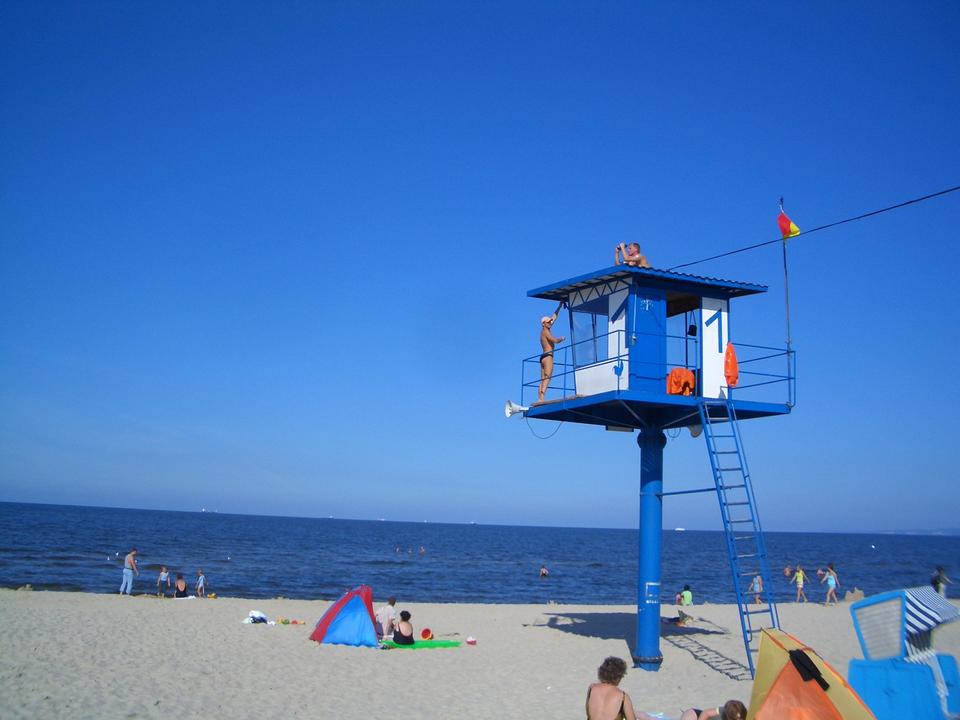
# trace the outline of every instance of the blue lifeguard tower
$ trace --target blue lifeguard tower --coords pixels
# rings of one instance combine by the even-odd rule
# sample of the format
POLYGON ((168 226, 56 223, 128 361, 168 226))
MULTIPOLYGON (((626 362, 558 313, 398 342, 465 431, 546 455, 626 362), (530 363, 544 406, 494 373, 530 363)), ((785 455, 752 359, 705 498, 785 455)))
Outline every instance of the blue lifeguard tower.
POLYGON ((646 670, 657 670, 662 662, 660 638, 662 499, 668 495, 710 491, 717 492, 738 604, 747 659, 752 674, 760 627, 780 627, 770 590, 764 591, 765 604, 751 605, 750 582, 760 574, 766 590, 772 587, 761 528, 737 421, 790 413, 795 398, 794 355, 790 346, 777 348, 748 343, 746 333, 731 333, 731 300, 767 292, 765 286, 649 268, 616 266, 528 291, 528 297, 567 303, 570 341, 554 351, 554 369, 544 401, 535 403, 540 377, 540 352, 524 360, 520 406, 508 402, 507 416, 521 412, 528 418, 599 425, 609 430, 636 431, 641 454, 639 528, 638 614, 634 664, 646 670), (670 493, 663 490, 663 452, 666 429, 685 427, 705 437, 714 480, 714 487, 670 493), (739 380, 731 376, 732 364, 738 369, 739 380), (735 336, 735 353, 728 347, 735 336))

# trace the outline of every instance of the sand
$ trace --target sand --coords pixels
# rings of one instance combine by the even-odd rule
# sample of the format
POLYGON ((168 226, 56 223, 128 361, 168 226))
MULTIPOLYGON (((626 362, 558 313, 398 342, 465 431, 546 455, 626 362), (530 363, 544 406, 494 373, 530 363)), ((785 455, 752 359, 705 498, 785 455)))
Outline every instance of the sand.
MULTIPOLYGON (((329 601, 238 599, 176 600, 151 597, 0 590, 0 717, 7 718, 300 718, 422 718, 445 717, 496 718, 582 718, 585 692, 603 658, 612 654, 629 660, 629 641, 635 632, 634 606, 397 604, 411 611, 416 630, 429 626, 438 638, 478 638, 475 646, 414 652, 319 645, 307 638, 329 601), (307 620, 306 626, 241 624, 254 608, 269 615, 307 620)), ((707 604, 692 607, 693 627, 664 629, 662 669, 656 673, 630 669, 621 686, 632 696, 636 708, 676 718, 686 706, 712 706, 733 697, 748 701, 752 684, 746 672, 736 606, 707 604)), ((786 604, 780 606, 781 626, 811 646, 845 675, 848 660, 860 655, 847 604, 832 607, 786 604)), ((939 631, 936 641, 941 651, 960 654, 960 622, 939 631)), ((663 606, 663 616, 675 616, 675 607, 663 606)))

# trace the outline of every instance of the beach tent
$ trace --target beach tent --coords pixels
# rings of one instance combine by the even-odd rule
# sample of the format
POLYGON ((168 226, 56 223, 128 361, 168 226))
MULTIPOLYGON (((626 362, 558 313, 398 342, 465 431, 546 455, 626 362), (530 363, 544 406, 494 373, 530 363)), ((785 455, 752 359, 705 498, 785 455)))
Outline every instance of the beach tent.
POLYGON ((960 618, 960 610, 929 587, 923 586, 882 593, 856 602, 850 607, 854 625, 865 659, 850 660, 849 671, 850 683, 870 706, 879 720, 891 720, 912 717, 934 720, 956 716, 960 711, 960 675, 955 657, 936 653, 932 646, 932 635, 937 626, 960 618))
POLYGON ((839 673, 808 647, 794 637, 780 630, 763 628, 753 688, 749 705, 748 720, 875 720, 875 716, 839 673))
POLYGON ((309 638, 319 643, 338 644, 356 646, 379 647, 374 626, 375 619, 372 603, 372 591, 368 586, 362 585, 346 593, 323 614, 309 638))

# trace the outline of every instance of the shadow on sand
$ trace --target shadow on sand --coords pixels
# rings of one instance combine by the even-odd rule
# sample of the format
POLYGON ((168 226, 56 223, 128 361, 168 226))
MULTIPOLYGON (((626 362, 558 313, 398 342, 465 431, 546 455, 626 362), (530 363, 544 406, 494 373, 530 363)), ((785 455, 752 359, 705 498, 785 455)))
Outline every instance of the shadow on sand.
MULTIPOLYGON (((691 654, 695 660, 734 680, 751 680, 749 668, 743 663, 719 652, 705 644, 711 636, 728 635, 730 630, 695 616, 690 624, 680 625, 662 619, 660 631, 663 640, 691 654)), ((539 623, 534 626, 545 627, 580 636, 622 641, 632 650, 635 642, 636 624, 636 614, 624 612, 561 612, 548 614, 546 623, 539 623)))

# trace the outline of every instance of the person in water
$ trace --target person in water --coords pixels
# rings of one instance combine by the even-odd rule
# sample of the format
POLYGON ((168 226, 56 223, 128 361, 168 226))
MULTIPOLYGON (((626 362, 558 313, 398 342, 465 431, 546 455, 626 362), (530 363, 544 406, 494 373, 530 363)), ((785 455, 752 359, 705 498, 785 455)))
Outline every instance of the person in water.
POLYGON ((399 645, 413 645, 414 641, 412 624, 410 622, 411 614, 405 610, 400 612, 400 619, 393 634, 393 642, 399 645))
POLYGON ((747 712, 745 705, 741 702, 736 700, 730 700, 721 707, 703 710, 697 709, 689 709, 685 711, 681 717, 681 720, 710 720, 717 717, 721 720, 745 720, 747 712))
POLYGON ((840 586, 838 576, 832 563, 827 565, 827 570, 821 576, 821 584, 827 582, 827 588, 824 605, 829 605, 832 598, 834 604, 838 604, 838 600, 836 592, 836 588, 840 586))
POLYGON ((184 598, 188 597, 187 592, 187 585, 182 573, 178 573, 176 576, 176 580, 174 586, 174 598, 184 598))
POLYGON ((539 577, 543 578, 549 576, 549 572, 545 565, 541 565, 539 572, 539 577))
MULTIPOLYGON (((617 657, 607 657, 597 671, 598 682, 590 685, 586 698, 585 707, 587 720, 636 720, 637 716, 634 710, 630 696, 618 687, 626 672, 627 668, 625 661, 617 657)), ((645 720, 648 716, 641 714, 641 719, 645 720)))
POLYGON ((551 317, 545 316, 541 319, 540 341, 542 348, 542 353, 540 357, 541 377, 538 392, 538 402, 543 402, 552 376, 554 365, 554 351, 556 344, 564 342, 565 338, 552 336, 551 329, 561 309, 565 303, 561 302, 551 317))
POLYGON ((638 243, 633 242, 625 246, 623 242, 616 246, 615 251, 615 265, 624 264, 637 267, 649 268, 650 264, 645 256, 642 252, 638 243))
POLYGON ((801 602, 801 597, 803 602, 808 602, 807 596, 805 595, 804 586, 807 577, 800 564, 798 564, 791 580, 796 586, 796 602, 801 602))

